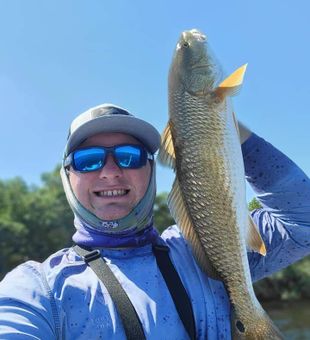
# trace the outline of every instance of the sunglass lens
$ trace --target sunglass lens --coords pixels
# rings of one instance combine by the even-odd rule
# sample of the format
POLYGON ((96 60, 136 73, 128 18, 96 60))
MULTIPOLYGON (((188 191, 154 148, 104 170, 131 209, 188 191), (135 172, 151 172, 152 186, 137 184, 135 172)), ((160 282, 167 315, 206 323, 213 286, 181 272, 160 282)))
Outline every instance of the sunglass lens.
POLYGON ((95 171, 103 167, 105 155, 105 153, 103 149, 95 148, 90 148, 88 149, 83 149, 75 151, 73 157, 75 169, 78 171, 85 172, 95 171))
POLYGON ((126 146, 120 146, 116 148, 115 149, 115 157, 120 167, 125 168, 139 168, 145 165, 146 161, 146 158, 145 153, 142 148, 128 145, 126 146))

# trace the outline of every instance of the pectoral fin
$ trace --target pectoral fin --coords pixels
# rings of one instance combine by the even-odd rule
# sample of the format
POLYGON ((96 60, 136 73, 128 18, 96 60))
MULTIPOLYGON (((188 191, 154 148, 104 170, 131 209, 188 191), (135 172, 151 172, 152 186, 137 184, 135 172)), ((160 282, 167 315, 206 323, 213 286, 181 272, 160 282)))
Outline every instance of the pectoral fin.
POLYGON ((230 75, 216 88, 215 92, 217 96, 223 97, 230 96, 234 96, 238 94, 242 86, 244 76, 247 66, 247 64, 245 64, 239 68, 230 75))
POLYGON ((266 248, 263 240, 255 224, 250 216, 249 217, 249 227, 247 233, 247 243, 248 247, 259 253, 264 256, 266 255, 266 248))
POLYGON ((171 131, 170 123, 169 121, 162 135, 161 140, 161 144, 158 156, 157 155, 157 160, 160 164, 171 167, 171 168, 175 169, 175 154, 172 136, 171 131))
POLYGON ((203 271, 207 273, 209 277, 219 281, 220 278, 209 260, 199 239, 194 229, 193 224, 187 210, 177 178, 176 178, 173 184, 172 190, 169 194, 168 199, 168 205, 172 216, 175 220, 177 224, 180 228, 186 240, 191 244, 193 251, 194 255, 196 258, 203 271))

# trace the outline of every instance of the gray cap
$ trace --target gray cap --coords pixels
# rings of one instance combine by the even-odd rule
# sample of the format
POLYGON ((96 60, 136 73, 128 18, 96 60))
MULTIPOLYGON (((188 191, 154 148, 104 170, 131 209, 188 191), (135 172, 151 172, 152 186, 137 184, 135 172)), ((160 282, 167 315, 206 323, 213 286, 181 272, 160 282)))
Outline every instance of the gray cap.
POLYGON ((65 157, 85 140, 85 139, 98 133, 111 132, 116 132, 128 134, 136 138, 147 148, 149 152, 154 153, 158 150, 160 143, 160 134, 152 125, 141 119, 137 118, 126 110, 112 104, 102 104, 86 111, 74 119, 71 125, 65 151, 65 157))

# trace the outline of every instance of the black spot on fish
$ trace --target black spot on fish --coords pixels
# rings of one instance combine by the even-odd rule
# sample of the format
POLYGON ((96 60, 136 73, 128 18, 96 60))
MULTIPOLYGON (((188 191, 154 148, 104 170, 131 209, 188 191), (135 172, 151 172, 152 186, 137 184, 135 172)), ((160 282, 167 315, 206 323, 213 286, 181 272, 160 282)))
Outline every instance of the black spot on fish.
POLYGON ((236 323, 236 328, 237 328, 239 332, 243 333, 245 332, 245 328, 243 324, 240 320, 237 320, 236 323))

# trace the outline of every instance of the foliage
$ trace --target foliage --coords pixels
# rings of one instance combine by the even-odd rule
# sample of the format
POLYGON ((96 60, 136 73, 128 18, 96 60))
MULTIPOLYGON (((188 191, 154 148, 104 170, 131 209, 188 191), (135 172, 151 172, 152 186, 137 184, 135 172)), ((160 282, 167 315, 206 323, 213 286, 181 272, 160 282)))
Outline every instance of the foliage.
POLYGON ((252 210, 258 209, 262 207, 259 201, 255 198, 254 198, 248 203, 248 207, 249 211, 254 211, 252 210))
POLYGON ((154 207, 154 223, 157 228, 161 234, 168 226, 175 224, 174 220, 170 214, 167 204, 167 198, 168 194, 166 193, 161 193, 156 196, 154 207))
POLYGON ((8 181, 0 181, 0 280, 4 274, 20 263, 30 259, 38 261, 42 261, 53 252, 70 244, 72 232, 72 213, 66 201, 59 174, 59 166, 53 172, 42 175, 43 187, 28 187, 24 181, 20 178, 16 178, 8 181))
POLYGON ((274 274, 273 275, 255 283, 254 286, 257 297, 261 300, 296 300, 304 298, 310 299, 310 258, 309 256, 294 264, 281 271, 274 274))

